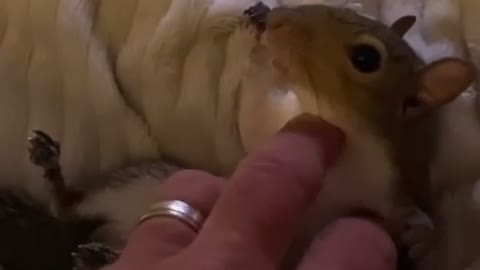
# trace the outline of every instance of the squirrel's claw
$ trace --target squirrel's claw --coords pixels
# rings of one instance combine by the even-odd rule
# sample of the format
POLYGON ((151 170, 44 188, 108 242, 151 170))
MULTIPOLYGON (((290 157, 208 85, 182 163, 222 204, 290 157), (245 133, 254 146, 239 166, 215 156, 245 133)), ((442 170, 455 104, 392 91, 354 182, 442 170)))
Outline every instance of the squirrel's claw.
POLYGON ((266 20, 267 14, 272 10, 266 5, 261 1, 256 4, 250 7, 244 11, 244 15, 248 16, 250 18, 250 22, 254 25, 261 31, 265 30, 266 26, 266 20))
POLYGON ((55 141, 47 134, 38 130, 34 130, 30 132, 28 139, 29 144, 28 147, 28 151, 30 156, 30 160, 35 164, 44 168, 48 168, 55 167, 58 163, 59 158, 60 154, 60 147, 59 143, 55 141))
POLYGON ((97 270, 111 264, 119 257, 119 253, 100 243, 91 243, 87 244, 79 245, 77 251, 72 254, 74 265, 73 270, 97 270))

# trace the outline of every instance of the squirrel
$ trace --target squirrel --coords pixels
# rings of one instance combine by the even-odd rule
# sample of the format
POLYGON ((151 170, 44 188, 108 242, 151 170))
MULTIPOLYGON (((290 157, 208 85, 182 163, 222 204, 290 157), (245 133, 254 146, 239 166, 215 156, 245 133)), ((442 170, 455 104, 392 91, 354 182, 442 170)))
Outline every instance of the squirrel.
MULTIPOLYGON (((315 230, 327 221, 320 218, 328 212, 338 214, 334 206, 347 205, 359 205, 382 212, 384 216, 388 216, 389 207, 395 205, 396 192, 405 192, 413 197, 415 201, 433 220, 438 229, 435 239, 441 239, 443 230, 449 230, 448 225, 453 222, 456 232, 476 225, 471 196, 465 197, 465 191, 456 193, 452 200, 452 186, 464 186, 463 181, 473 185, 480 175, 466 180, 452 179, 448 184, 432 181, 431 170, 439 149, 442 108, 461 95, 475 80, 475 69, 472 63, 458 58, 448 57, 425 63, 402 38, 412 26, 415 21, 413 16, 403 16, 392 23, 390 29, 348 9, 326 7, 322 5, 302 5, 295 7, 278 7, 269 12, 262 24, 263 33, 260 42, 271 57, 272 69, 277 73, 277 77, 293 88, 305 109, 341 127, 347 133, 349 148, 337 166, 327 177, 325 190, 319 196, 319 207, 313 211, 312 220, 318 219, 318 223, 312 226, 315 230), (359 157, 353 158, 356 143, 365 147, 359 151, 366 153, 365 166, 375 159, 368 172, 358 172, 347 177, 361 162, 359 157), (459 218, 454 209, 468 211, 470 217, 459 218), (374 150, 376 146, 384 151, 384 157, 380 158, 374 150), (374 181, 377 172, 385 173, 374 181), (349 164, 347 156, 356 161, 349 164)), ((476 260, 476 248, 467 248, 472 244, 457 237, 456 242, 459 250, 465 250, 465 254, 456 257, 447 253, 419 263, 423 269, 439 269, 430 265, 443 266, 439 257, 457 263, 452 269, 465 268, 476 260)), ((432 248, 438 249, 449 245, 445 242, 432 248)), ((475 230, 468 230, 474 237, 475 230)))

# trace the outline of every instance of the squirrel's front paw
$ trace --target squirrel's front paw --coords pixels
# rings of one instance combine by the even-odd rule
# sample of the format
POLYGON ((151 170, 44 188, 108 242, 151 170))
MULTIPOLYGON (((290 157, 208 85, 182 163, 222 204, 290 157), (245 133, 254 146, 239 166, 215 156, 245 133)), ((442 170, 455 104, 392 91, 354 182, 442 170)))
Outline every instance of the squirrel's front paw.
POLYGON ((118 257, 119 253, 102 244, 98 243, 88 243, 90 244, 79 245, 77 251, 72 254, 74 262, 74 270, 97 270, 102 268, 113 263, 118 257))
POLYGON ((419 260, 426 256, 433 245, 434 233, 433 229, 425 225, 419 224, 411 225, 405 232, 403 236, 403 244, 407 246, 409 251, 409 257, 413 260, 419 260))
POLYGON ((266 20, 267 14, 271 11, 270 7, 269 7, 262 2, 261 1, 256 4, 250 7, 244 11, 244 14, 248 16, 250 19, 250 23, 254 25, 255 25, 258 30, 262 31, 265 29, 266 25, 266 20))
POLYGON ((426 222, 409 222, 402 235, 402 245, 407 253, 409 264, 413 269, 430 270, 436 269, 437 246, 438 245, 437 240, 438 235, 434 227, 430 224, 426 222))

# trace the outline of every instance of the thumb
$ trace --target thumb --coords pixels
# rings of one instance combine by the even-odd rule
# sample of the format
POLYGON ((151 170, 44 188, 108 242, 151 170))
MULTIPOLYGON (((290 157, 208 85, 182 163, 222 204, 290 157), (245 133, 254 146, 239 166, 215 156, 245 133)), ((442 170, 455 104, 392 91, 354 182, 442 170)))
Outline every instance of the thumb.
POLYGON ((323 179, 329 168, 343 149, 343 133, 337 128, 319 119, 308 116, 301 116, 288 123, 285 128, 262 147, 247 157, 238 167, 218 201, 208 221, 197 239, 196 247, 199 252, 207 251, 219 254, 226 251, 236 250, 235 254, 253 254, 248 257, 259 256, 265 260, 274 264, 280 262, 307 210, 323 185, 323 179))

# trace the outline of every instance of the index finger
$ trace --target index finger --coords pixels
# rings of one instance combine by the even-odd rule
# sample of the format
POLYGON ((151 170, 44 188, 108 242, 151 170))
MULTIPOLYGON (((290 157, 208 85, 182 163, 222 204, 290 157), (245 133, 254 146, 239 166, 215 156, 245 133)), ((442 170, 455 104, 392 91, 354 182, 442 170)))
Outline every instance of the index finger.
POLYGON ((288 123, 284 129, 262 148, 245 159, 231 178, 229 183, 217 203, 194 246, 201 247, 201 250, 218 254, 233 249, 240 254, 248 252, 248 256, 261 256, 263 260, 276 264, 280 261, 289 245, 300 222, 321 188, 323 183, 323 178, 329 166, 337 157, 343 147, 343 134, 339 129, 316 118, 304 115, 288 123))

